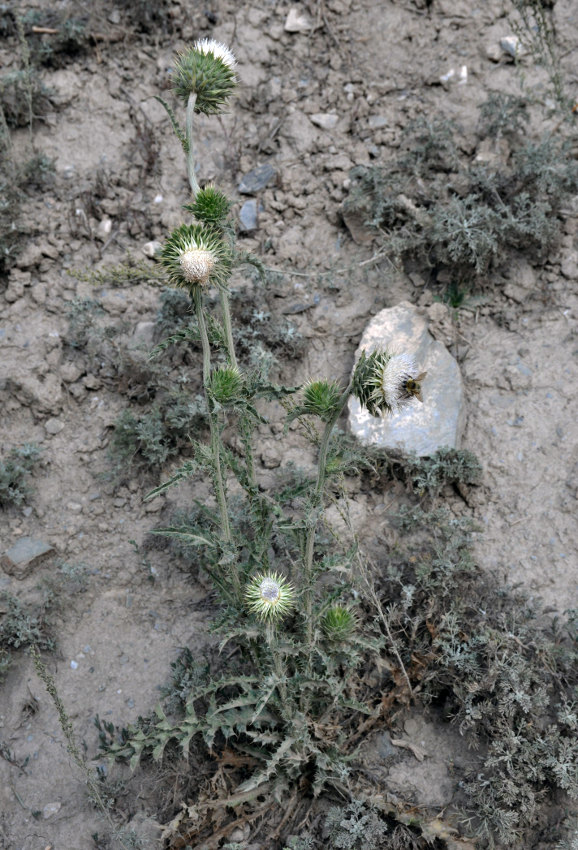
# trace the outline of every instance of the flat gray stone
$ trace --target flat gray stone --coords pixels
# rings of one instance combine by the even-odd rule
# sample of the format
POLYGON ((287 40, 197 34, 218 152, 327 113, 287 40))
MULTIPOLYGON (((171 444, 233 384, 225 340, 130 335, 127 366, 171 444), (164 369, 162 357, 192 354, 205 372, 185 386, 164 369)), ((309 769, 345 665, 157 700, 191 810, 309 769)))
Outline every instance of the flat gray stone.
POLYGON ((56 418, 49 418, 44 424, 45 429, 48 434, 52 435, 56 435, 62 431, 65 426, 63 422, 56 418))
POLYGON ((254 194, 264 189, 276 176, 276 170, 269 162, 258 166, 243 176, 238 186, 239 193, 244 194, 254 194))
POLYGON ((408 302, 403 302, 394 307, 383 310, 374 317, 366 328, 355 356, 357 361, 363 349, 369 353, 377 349, 388 349, 398 353, 406 352, 414 357, 418 370, 428 372, 422 384, 423 405, 417 401, 387 418, 372 417, 354 396, 349 401, 349 424, 351 432, 364 444, 408 453, 413 451, 420 456, 429 456, 442 447, 459 448, 465 417, 463 382, 458 364, 442 343, 434 340, 427 328, 427 323, 417 308, 408 302))
POLYGON ((254 231, 258 228, 258 211, 256 199, 250 199, 244 203, 240 211, 239 215, 240 231, 246 233, 254 231))
POLYGON ((55 553, 55 549, 49 544, 44 541, 28 537, 22 537, 8 550, 4 554, 0 559, 0 567, 8 574, 20 579, 25 578, 34 568, 38 566, 46 559, 55 553))
POLYGON ((331 113, 318 113, 310 115, 310 122, 324 130, 329 131, 335 128, 339 120, 339 116, 331 113))

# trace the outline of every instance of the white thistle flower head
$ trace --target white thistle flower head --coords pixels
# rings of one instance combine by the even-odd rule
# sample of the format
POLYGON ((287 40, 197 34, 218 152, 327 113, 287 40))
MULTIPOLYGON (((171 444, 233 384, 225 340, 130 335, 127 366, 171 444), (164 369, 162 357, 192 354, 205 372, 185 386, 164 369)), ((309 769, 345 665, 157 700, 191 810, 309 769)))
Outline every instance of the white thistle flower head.
POLYGON ((231 263, 230 249, 215 229, 199 224, 182 225, 170 235, 160 253, 161 263, 167 270, 171 284, 186 290, 192 294, 197 286, 215 285, 219 287, 225 287, 229 276, 231 263))
POLYGON ((380 372, 376 377, 377 383, 372 394, 374 401, 381 402, 392 411, 396 411, 411 401, 412 395, 406 389, 407 382, 415 378, 417 374, 417 368, 414 360, 410 355, 403 353, 392 355, 380 372))
POLYGON ((394 413, 415 399, 422 402, 421 383, 426 373, 417 374, 417 369, 414 359, 408 354, 379 350, 367 355, 364 351, 358 362, 353 376, 353 393, 372 416, 377 416, 394 413))
POLYGON ((216 58, 221 60, 227 67, 233 70, 236 65, 236 60, 234 55, 230 49, 224 44, 212 39, 206 39, 199 40, 194 44, 193 49, 205 55, 212 55, 216 58))
POLYGON ((183 276, 189 283, 203 285, 207 284, 215 266, 215 257, 211 251, 200 249, 194 249, 185 252, 179 256, 179 261, 183 276))
POLYGON ((270 622, 283 617, 294 607, 294 592, 292 586, 279 574, 273 573, 271 574, 256 574, 248 585, 245 592, 245 599, 248 609, 264 622, 270 622))

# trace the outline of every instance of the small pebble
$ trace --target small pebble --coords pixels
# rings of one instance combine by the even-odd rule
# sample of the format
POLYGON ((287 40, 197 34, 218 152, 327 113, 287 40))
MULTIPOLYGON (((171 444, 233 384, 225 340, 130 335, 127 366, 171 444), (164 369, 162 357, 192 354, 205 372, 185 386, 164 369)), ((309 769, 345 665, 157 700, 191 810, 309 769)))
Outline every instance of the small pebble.
POLYGON ((64 426, 63 422, 56 418, 50 418, 44 423, 44 427, 47 433, 51 435, 55 435, 59 433, 63 430, 64 426))
POLYGON ((55 803, 50 803, 44 806, 42 811, 44 819, 48 819, 59 812, 61 808, 61 803, 57 802, 53 802, 55 803))

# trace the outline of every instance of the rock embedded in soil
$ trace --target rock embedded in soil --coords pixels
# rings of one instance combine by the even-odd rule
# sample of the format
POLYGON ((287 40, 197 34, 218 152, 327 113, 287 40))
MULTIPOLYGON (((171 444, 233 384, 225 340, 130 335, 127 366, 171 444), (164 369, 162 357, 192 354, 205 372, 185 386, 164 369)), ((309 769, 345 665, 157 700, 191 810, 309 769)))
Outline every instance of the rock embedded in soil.
POLYGON ((55 553, 54 547, 44 541, 28 537, 23 537, 4 553, 0 560, 0 566, 7 574, 19 579, 24 579, 38 566, 55 553))
POLYGON ((50 418, 44 423, 44 427, 47 433, 52 436, 56 435, 62 431, 64 427, 64 423, 60 420, 56 418, 50 418))
POLYGON ((246 233, 254 231, 258 229, 258 215, 257 202, 254 198, 245 202, 240 210, 239 217, 240 231, 246 233))
POLYGON ((309 32, 313 27, 312 22, 308 16, 295 7, 291 7, 287 16, 284 27, 285 31, 291 33, 302 33, 309 32))
POLYGON ((265 189, 276 176, 276 170, 269 162, 258 166, 243 176, 238 186, 238 190, 240 194, 254 194, 265 189))
POLYGON ((339 116, 335 114, 325 113, 318 113, 310 115, 310 121, 315 125, 326 131, 334 130, 339 120, 339 116))
POLYGON ((403 302, 394 307, 383 310, 374 317, 366 328, 355 356, 356 362, 364 349, 368 352, 384 348, 413 355, 419 372, 428 372, 422 386, 423 404, 415 402, 388 418, 372 417, 354 396, 349 400, 349 426, 352 433, 364 444, 404 452, 415 452, 419 456, 429 456, 442 447, 459 448, 465 415, 463 382, 458 364, 441 342, 434 340, 420 311, 408 302, 403 302))

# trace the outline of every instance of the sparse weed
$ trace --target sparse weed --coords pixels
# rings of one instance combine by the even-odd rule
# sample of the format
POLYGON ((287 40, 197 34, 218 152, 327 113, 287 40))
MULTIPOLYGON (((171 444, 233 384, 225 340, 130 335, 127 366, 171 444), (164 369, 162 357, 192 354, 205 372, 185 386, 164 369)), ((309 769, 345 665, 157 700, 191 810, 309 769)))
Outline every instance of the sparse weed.
POLYGON ((138 284, 166 284, 166 274, 160 265, 151 262, 139 261, 130 256, 125 263, 88 272, 76 270, 72 270, 68 273, 78 280, 89 283, 97 288, 117 288, 134 286, 138 284))
POLYGON ((1 592, 0 597, 0 683, 12 665, 14 651, 25 649, 34 644, 44 650, 53 650, 55 645, 53 639, 50 635, 46 619, 47 609, 43 600, 40 604, 24 604, 15 596, 7 592, 1 592))
MULTIPOLYGON (((425 123, 407 132, 408 154, 384 167, 358 166, 352 170, 353 188, 344 205, 345 212, 361 215, 370 227, 386 235, 384 247, 394 260, 401 262, 407 257, 420 257, 422 264, 437 273, 446 269, 455 281, 476 277, 481 280, 513 250, 523 250, 543 259, 560 233, 557 217, 565 201, 578 189, 578 167, 566 145, 550 137, 535 143, 522 144, 514 151, 510 162, 483 166, 475 163, 467 168, 460 167, 455 131, 446 122, 425 123), (420 177, 419 190, 414 184, 414 174, 420 177)), ((521 128, 525 113, 525 102, 519 98, 492 95, 481 108, 486 137, 514 136, 521 128)))
POLYGON ((557 104, 563 115, 570 117, 572 102, 567 96, 564 76, 560 61, 560 57, 556 43, 556 35, 554 25, 547 10, 553 6, 555 0, 513 0, 513 5, 519 17, 512 20, 516 34, 520 39, 523 50, 530 53, 538 65, 542 66, 547 70, 550 87, 550 92, 557 104))
POLYGON ((64 606, 73 596, 86 590, 88 585, 88 573, 86 565, 61 563, 44 576, 36 588, 20 595, 4 592, 0 594, 0 682, 14 660, 14 652, 35 647, 41 650, 53 651, 56 645, 55 636, 55 627, 57 616, 64 606))
POLYGON ((487 138, 498 140, 502 138, 517 138, 529 121, 528 105, 526 100, 522 97, 500 92, 490 92, 487 99, 480 107, 480 133, 487 138))
POLYGON ((330 846, 338 850, 376 850, 383 846, 383 842, 388 831, 386 824, 381 820, 377 813, 358 801, 354 800, 345 808, 337 807, 331 808, 326 817, 325 826, 329 833, 330 846))
POLYGON ((32 444, 25 444, 9 451, 4 460, 0 461, 0 508, 9 506, 22 504, 30 495, 29 477, 41 458, 41 449, 32 444))
POLYGON ((46 113, 49 106, 49 91, 39 79, 37 75, 30 75, 27 70, 9 72, 0 76, 0 108, 3 110, 7 126, 13 129, 29 126, 37 119, 46 113))
POLYGON ((206 422, 206 407, 203 399, 200 395, 193 399, 183 393, 169 393, 160 401, 155 403, 145 412, 138 414, 129 409, 125 410, 116 423, 110 445, 110 457, 116 477, 122 478, 133 473, 148 470, 154 473, 159 471, 170 458, 180 453, 190 442, 192 435, 201 430, 206 422))
POLYGON ((28 44, 32 63, 53 68, 60 68, 86 51, 92 42, 92 38, 87 17, 77 18, 52 9, 33 9, 25 13, 20 19, 22 29, 28 44))

